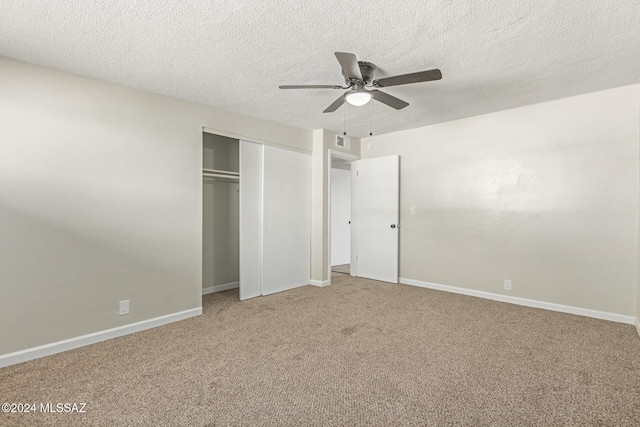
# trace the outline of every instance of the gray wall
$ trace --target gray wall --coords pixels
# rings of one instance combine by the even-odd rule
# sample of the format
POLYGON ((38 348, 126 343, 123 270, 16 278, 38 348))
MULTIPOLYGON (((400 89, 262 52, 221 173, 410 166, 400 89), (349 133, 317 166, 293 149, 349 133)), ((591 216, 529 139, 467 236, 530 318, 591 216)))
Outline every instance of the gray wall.
POLYGON ((397 154, 401 155, 401 185, 400 274, 403 278, 525 298, 636 317, 638 248, 638 143, 640 84, 505 111, 362 140, 362 156, 369 157, 397 154), (513 291, 503 291, 503 279, 513 280, 513 291), (416 216, 409 215, 411 205, 417 208, 416 216), (374 145, 372 152, 366 148, 371 141, 374 145))
POLYGON ((312 147, 312 132, 231 113, 45 68, 0 58, 0 288, 0 355, 187 310, 201 307, 202 277, 202 128, 206 127, 266 143, 275 143, 309 152, 312 147), (131 299, 131 314, 117 316, 118 300, 131 299))

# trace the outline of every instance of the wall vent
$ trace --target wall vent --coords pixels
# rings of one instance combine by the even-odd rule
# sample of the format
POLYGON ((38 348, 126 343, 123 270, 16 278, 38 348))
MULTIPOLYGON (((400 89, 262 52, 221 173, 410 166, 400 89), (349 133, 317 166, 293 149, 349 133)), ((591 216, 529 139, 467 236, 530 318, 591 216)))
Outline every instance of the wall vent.
POLYGON ((351 148, 351 141, 349 137, 347 136, 336 135, 336 146, 350 150, 351 148))

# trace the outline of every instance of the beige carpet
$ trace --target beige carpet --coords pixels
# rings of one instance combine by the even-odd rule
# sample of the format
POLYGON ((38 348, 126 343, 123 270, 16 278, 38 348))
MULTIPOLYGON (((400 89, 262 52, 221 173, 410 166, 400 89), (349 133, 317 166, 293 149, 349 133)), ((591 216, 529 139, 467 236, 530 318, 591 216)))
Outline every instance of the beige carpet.
POLYGON ((86 402, 87 414, 0 414, 0 426, 73 425, 122 426, 130 425, 161 426, 245 425, 250 426, 418 426, 426 425, 507 426, 640 426, 640 340, 633 326, 528 308, 403 285, 393 285, 336 274, 332 285, 326 288, 308 287, 239 303, 236 290, 204 296, 203 316, 0 370, 0 402, 86 402))

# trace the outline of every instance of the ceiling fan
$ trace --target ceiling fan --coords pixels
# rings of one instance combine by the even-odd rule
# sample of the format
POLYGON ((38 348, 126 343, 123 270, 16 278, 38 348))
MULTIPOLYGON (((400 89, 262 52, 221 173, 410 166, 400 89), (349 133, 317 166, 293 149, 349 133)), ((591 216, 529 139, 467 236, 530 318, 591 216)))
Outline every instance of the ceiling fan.
POLYGON ((440 69, 435 69, 372 80, 376 67, 373 63, 357 60, 355 55, 350 53, 334 52, 341 66, 346 86, 332 85, 283 85, 278 87, 282 89, 349 89, 322 112, 326 113, 333 112, 346 102, 356 106, 362 106, 374 99, 398 110, 408 106, 407 102, 376 89, 368 90, 369 87, 380 88, 442 79, 442 75, 440 69))

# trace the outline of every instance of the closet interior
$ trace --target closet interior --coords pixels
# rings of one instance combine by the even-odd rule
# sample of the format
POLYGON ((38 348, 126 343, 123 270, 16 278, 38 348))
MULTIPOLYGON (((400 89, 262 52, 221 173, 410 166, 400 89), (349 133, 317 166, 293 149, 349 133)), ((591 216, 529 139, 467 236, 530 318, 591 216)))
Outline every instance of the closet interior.
POLYGON ((239 142, 240 140, 203 132, 203 247, 202 278, 203 294, 238 288, 239 284, 239 142))

